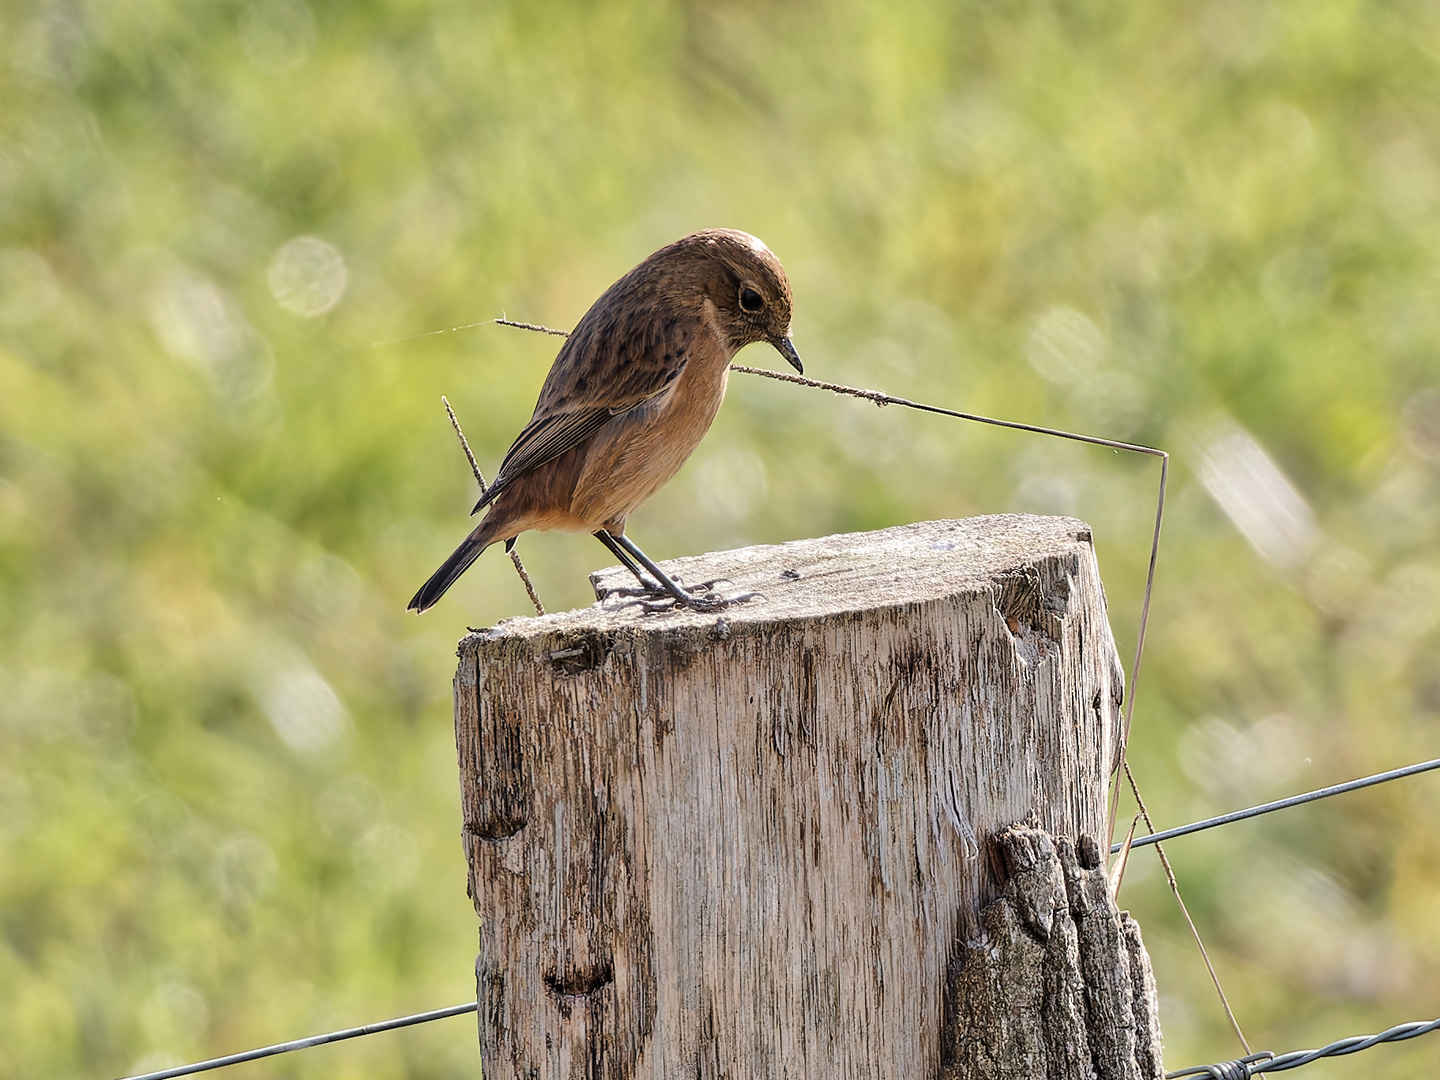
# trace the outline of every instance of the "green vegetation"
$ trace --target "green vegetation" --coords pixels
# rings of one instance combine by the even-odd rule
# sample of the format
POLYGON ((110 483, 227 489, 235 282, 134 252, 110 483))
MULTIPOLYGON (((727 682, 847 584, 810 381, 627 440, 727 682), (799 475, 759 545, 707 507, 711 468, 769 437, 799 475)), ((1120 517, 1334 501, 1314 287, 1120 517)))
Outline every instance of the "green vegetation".
MULTIPOLYGON (((448 701, 454 642, 465 629, 528 610, 508 560, 493 551, 426 617, 406 616, 404 602, 464 532, 473 487, 438 400, 447 393, 488 471, 529 414, 556 340, 493 326, 375 345, 500 315, 569 327, 610 281, 656 247, 700 226, 732 225, 762 236, 787 264, 797 297, 795 339, 811 374, 979 412, 1158 444, 1178 453, 1132 755, 1159 826, 1435 755, 1440 706, 1440 359, 1440 9, 1419 0, 1214 0, 1193 4, 983 2, 623 4, 109 0, 18 1, 0 7, 0 1079, 113 1076, 471 998, 475 919, 466 898, 448 701)), ((1153 462, 735 377, 721 419, 690 465, 631 524, 654 557, 1006 509, 1072 513, 1093 523, 1121 649, 1132 648, 1156 481, 1153 462)), ((1418 779, 1172 844, 1176 871, 1253 1045, 1282 1051, 1440 1013, 1440 780, 1418 779)), ((1171 1068, 1238 1052, 1150 854, 1134 859, 1124 890, 1156 958, 1171 1068)), ((473 1027, 456 1021, 235 1070, 233 1076, 445 1077, 477 1074, 473 1027)), ((520 546, 551 608, 587 603, 586 572, 610 560, 589 538, 526 536, 520 546)), ((1430 1077, 1440 1049, 1433 1036, 1306 1073, 1430 1077)))

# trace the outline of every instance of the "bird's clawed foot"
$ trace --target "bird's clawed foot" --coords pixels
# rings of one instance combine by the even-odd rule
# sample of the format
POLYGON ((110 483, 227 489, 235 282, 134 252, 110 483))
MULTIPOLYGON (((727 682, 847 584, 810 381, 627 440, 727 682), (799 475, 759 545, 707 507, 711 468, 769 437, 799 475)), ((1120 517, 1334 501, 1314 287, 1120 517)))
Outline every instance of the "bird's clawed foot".
POLYGON ((619 607, 638 606, 647 614, 658 614, 684 608, 700 612, 711 612, 723 610, 735 605, 763 597, 762 593, 752 592, 728 596, 712 591, 703 593, 690 592, 684 601, 662 590, 627 600, 619 607))
POLYGON ((690 586, 676 576, 671 579, 677 588, 674 593, 661 584, 646 582, 644 586, 608 588, 600 600, 607 601, 613 597, 625 599, 618 607, 638 606, 647 613, 660 613, 683 608, 705 612, 722 610, 731 606, 762 597, 762 593, 754 592, 726 596, 716 591, 716 587, 722 583, 733 584, 729 579, 717 579, 690 586))

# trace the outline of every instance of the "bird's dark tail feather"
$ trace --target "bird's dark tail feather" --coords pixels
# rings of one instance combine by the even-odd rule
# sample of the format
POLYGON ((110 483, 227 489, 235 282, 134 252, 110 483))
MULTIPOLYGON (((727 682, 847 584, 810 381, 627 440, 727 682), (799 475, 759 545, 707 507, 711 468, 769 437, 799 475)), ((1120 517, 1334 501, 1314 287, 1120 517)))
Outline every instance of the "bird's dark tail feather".
POLYGON ((486 533, 484 522, 472 532, 432 575, 410 601, 407 609, 421 613, 433 606, 489 545, 492 541, 486 533))

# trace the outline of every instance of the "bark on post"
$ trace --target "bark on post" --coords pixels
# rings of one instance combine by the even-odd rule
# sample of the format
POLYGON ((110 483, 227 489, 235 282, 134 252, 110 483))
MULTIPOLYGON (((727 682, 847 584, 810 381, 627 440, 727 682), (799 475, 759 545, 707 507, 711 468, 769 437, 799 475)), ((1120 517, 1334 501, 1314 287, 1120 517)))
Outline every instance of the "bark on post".
MULTIPOLYGON (((1072 519, 1008 515, 917 525, 674 560, 666 568, 690 581, 726 578, 725 590, 765 594, 721 614, 648 614, 613 597, 585 610, 509 621, 462 641, 454 695, 470 890, 483 923, 477 973, 485 1075, 536 1078, 784 1078, 1158 1077, 1159 1027, 1139 930, 1113 910, 1098 849, 1117 738, 1122 679, 1087 525, 1072 519)), ((596 575, 597 594, 627 583, 615 569, 596 575)))

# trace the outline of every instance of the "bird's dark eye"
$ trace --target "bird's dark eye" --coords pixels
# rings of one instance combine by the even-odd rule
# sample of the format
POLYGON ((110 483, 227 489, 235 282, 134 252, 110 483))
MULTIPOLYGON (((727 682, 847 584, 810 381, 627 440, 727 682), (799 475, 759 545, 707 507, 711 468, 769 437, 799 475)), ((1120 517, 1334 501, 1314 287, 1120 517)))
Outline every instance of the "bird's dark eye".
POLYGON ((752 288, 746 288, 741 291, 739 299, 740 305, 747 312, 758 312, 764 307, 764 301, 760 294, 752 288))

